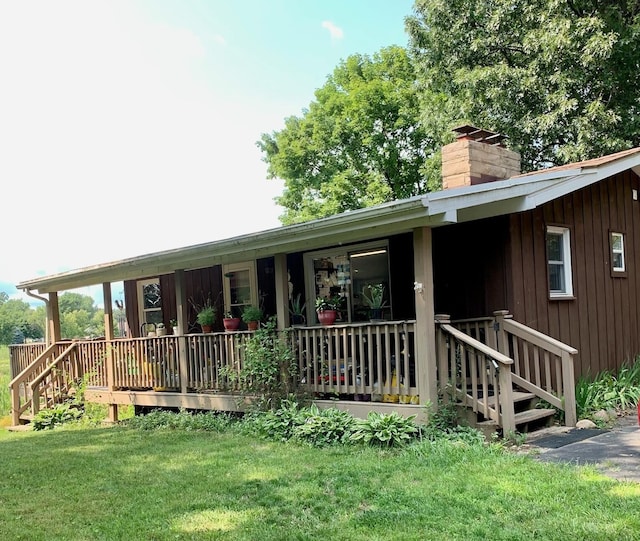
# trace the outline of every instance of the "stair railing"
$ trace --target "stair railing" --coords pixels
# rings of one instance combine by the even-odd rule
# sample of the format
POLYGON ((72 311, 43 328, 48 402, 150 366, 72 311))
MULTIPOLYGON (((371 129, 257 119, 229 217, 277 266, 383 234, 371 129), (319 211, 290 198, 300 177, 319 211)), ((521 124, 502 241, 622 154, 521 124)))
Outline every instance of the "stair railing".
POLYGON ((32 362, 13 378, 9 385, 11 400, 11 416, 13 425, 19 425, 21 415, 31 407, 32 397, 30 382, 46 369, 48 365, 52 363, 66 344, 57 343, 49 346, 32 362))
POLYGON ((438 344, 437 348, 438 366, 438 383, 440 388, 445 390, 445 399, 448 394, 460 403, 485 417, 494 421, 507 433, 516 431, 511 367, 513 360, 495 349, 453 327, 448 315, 436 315, 436 322, 438 326, 438 344))
POLYGON ((532 393, 556 408, 564 412, 565 426, 575 426, 577 420, 575 390, 574 358, 578 350, 551 337, 514 320, 507 310, 494 312, 498 350, 512 357, 514 361, 512 379, 514 384, 532 393))
POLYGON ((72 384, 81 378, 82 374, 79 373, 77 360, 77 342, 73 342, 61 352, 57 356, 42 372, 29 383, 31 394, 31 411, 32 415, 36 415, 40 409, 42 399, 45 407, 50 407, 63 402, 67 398, 67 394, 72 384))

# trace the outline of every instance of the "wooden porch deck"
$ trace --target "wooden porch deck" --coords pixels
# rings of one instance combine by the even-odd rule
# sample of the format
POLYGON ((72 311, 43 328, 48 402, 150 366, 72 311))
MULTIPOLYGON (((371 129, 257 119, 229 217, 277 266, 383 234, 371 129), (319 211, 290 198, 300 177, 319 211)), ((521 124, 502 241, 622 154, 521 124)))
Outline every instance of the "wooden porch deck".
MULTIPOLYGON (((85 400, 110 404, 117 414, 118 404, 203 410, 244 411, 250 403, 233 374, 239 374, 245 360, 245 345, 253 332, 243 331, 125 339, 61 342, 48 347, 43 344, 11 346, 12 383, 12 419, 15 426, 23 417, 62 400, 72 388, 85 383, 85 400)), ((574 349, 510 319, 505 312, 498 312, 494 317, 452 323, 444 316, 436 316, 436 359, 426 360, 437 364, 438 387, 444 398, 472 411, 482 420, 506 431, 513 431, 542 413, 516 409, 524 394, 530 395, 532 407, 541 400, 564 412, 566 425, 576 425, 573 368, 574 349)), ((295 327, 284 331, 295 355, 299 387, 321 407, 340 407, 362 418, 372 411, 397 411, 405 415, 427 415, 427 398, 420 396, 418 384, 422 370, 428 371, 428 367, 419 365, 416 321, 391 321, 325 326, 295 327)), ((549 416, 555 411, 546 407, 549 416)))

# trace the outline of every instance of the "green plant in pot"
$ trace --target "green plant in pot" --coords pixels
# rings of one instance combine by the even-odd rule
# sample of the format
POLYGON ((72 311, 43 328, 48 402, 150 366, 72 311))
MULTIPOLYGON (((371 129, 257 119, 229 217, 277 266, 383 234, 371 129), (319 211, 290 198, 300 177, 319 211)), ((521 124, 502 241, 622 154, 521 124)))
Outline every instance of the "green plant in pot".
POLYGON ((370 313, 370 320, 381 320, 383 317, 383 311, 388 305, 384 298, 385 290, 385 285, 381 284, 371 284, 363 287, 361 295, 364 303, 368 306, 370 313))
POLYGON ((213 326, 215 322, 216 316, 216 308, 213 306, 203 306, 197 314, 196 318, 197 322, 201 325, 203 332, 211 332, 213 326))
POLYGON ((238 330, 239 326, 240 326, 241 318, 234 316, 230 310, 224 313, 223 324, 226 331, 233 331, 238 330))
POLYGON ((196 314, 196 321, 202 328, 202 332, 211 332, 217 316, 217 309, 215 305, 212 301, 210 295, 206 297, 202 294, 203 301, 200 303, 196 303, 192 297, 188 300, 196 314))
POLYGON ((332 325, 335 321, 343 301, 342 297, 335 295, 336 296, 324 297, 316 297, 315 306, 319 322, 323 325, 332 325))
POLYGON ((260 321, 262 317, 262 310, 258 307, 250 305, 244 308, 242 315, 242 319, 247 325, 249 330, 256 330, 260 321))
POLYGON ((290 302, 289 311, 292 325, 304 325, 306 320, 305 316, 305 312, 306 302, 301 301, 301 292, 296 297, 291 299, 290 302))

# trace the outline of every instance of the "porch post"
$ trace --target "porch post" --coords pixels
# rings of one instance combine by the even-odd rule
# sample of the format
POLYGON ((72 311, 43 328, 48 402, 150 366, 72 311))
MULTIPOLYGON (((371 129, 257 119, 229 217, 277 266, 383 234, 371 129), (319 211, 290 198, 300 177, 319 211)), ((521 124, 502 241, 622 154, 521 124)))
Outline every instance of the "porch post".
MULTIPOLYGON (((106 347, 106 365, 107 383, 109 391, 115 390, 114 375, 114 362, 112 345, 112 341, 114 337, 113 328, 112 295, 110 283, 103 283, 104 317, 106 347)), ((109 421, 114 423, 118 421, 118 405, 111 402, 108 406, 108 417, 109 421)))
POLYGON ((288 328, 290 324, 288 305, 289 299, 289 293, 287 267, 287 259, 286 254, 281 253, 274 256, 275 264, 275 276, 276 298, 277 328, 282 329, 288 328))
POLYGON ((58 342, 61 338, 60 319, 58 297, 57 292, 49 292, 49 301, 46 305, 47 315, 47 320, 48 328, 47 326, 48 344, 50 345, 58 342))
POLYGON ((175 271, 174 275, 175 283, 176 305, 176 317, 178 324, 178 330, 179 334, 178 343, 178 368, 180 384, 180 392, 186 395, 187 391, 188 376, 187 359, 187 340, 184 335, 188 327, 188 311, 186 289, 185 271, 182 269, 175 271))
POLYGON ((428 227, 414 228, 413 235, 414 262, 416 321, 416 354, 417 381, 421 404, 431 403, 435 409, 438 403, 437 388, 437 370, 434 295, 432 249, 432 230, 428 227))

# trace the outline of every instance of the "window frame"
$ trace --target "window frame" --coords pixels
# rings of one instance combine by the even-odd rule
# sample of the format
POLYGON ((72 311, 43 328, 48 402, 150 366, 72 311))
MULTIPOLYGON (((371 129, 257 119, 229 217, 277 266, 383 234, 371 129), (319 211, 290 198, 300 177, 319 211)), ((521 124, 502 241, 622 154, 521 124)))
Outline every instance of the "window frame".
POLYGON ((245 307, 250 306, 258 306, 259 298, 257 280, 256 264, 255 260, 229 264, 224 264, 222 268, 223 272, 223 289, 224 313, 233 312, 234 317, 240 317, 245 307), (236 272, 248 272, 249 278, 249 290, 250 297, 249 302, 237 303, 232 303, 231 288, 231 284, 230 275, 236 272))
POLYGON ((137 280, 136 285, 137 289, 139 326, 141 331, 144 324, 151 324, 146 316, 147 314, 154 313, 160 313, 160 321, 162 321, 164 316, 162 305, 162 293, 159 276, 142 280, 137 280), (145 308, 144 303, 144 287, 152 284, 157 284, 160 292, 160 308, 145 308))
POLYGON ((610 230, 609 233, 610 255, 611 269, 611 277, 627 277, 627 265, 625 245, 625 233, 619 230, 610 230), (619 236, 622 244, 622 248, 619 252, 614 249, 614 236, 619 236), (616 267, 614 263, 614 257, 616 253, 620 253, 622 258, 622 267, 616 267))
MULTIPOLYGON (((391 274, 389 248, 389 239, 380 239, 380 240, 336 246, 303 254, 303 262, 305 279, 306 299, 306 312, 307 322, 316 322, 315 304, 316 294, 316 273, 314 267, 314 260, 317 259, 338 257, 344 255, 350 263, 351 255, 373 250, 383 250, 387 252, 387 266, 386 271, 389 286, 388 297, 388 306, 385 310, 391 319, 393 314, 393 301, 390 290, 391 282, 391 274)), ((344 308, 348 320, 340 323, 354 323, 353 318, 354 296, 352 276, 347 286, 348 292, 346 296, 347 301, 344 308)))
POLYGON ((571 232, 570 228, 566 226, 556 225, 547 225, 545 231, 545 243, 547 275, 547 287, 549 298, 553 300, 570 299, 575 299, 574 294, 572 274, 571 232), (550 261, 548 239, 550 234, 561 236, 562 240, 562 250, 563 260, 559 261, 550 261), (551 290, 551 278, 549 270, 551 265, 562 263, 564 282, 564 290, 551 290))

